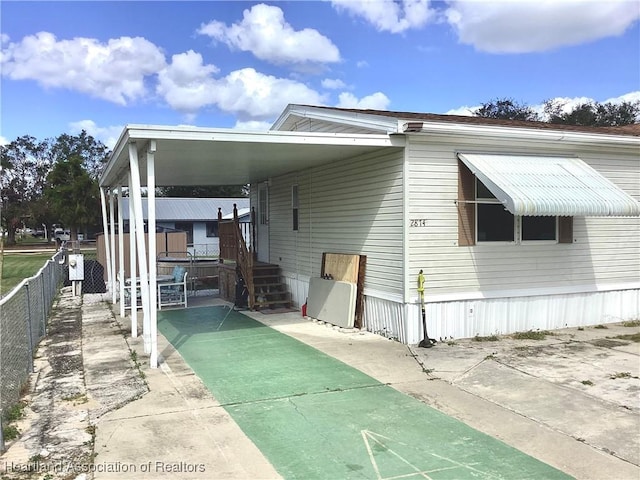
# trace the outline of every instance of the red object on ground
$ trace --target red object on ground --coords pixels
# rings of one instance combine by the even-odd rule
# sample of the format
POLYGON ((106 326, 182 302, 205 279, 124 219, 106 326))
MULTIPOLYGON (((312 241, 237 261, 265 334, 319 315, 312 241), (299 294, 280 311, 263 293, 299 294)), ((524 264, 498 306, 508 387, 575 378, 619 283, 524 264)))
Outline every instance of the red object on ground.
POLYGON ((302 309, 301 310, 302 312, 302 316, 305 317, 307 316, 307 305, 306 303, 302 305, 302 309))

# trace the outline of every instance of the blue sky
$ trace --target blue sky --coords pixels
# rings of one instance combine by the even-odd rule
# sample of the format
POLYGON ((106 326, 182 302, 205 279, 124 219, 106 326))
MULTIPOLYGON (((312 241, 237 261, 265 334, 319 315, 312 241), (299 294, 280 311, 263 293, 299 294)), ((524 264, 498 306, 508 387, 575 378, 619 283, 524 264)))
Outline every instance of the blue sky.
POLYGON ((548 99, 560 98, 570 102, 640 100, 640 0, 502 0, 498 1, 356 0, 271 2, 220 1, 108 2, 6 1, 0 2, 1 144, 26 134, 42 139, 65 133, 78 133, 82 128, 112 147, 125 124, 191 125, 266 130, 289 103, 420 112, 468 114, 471 109, 498 97, 509 97, 535 107, 548 99))

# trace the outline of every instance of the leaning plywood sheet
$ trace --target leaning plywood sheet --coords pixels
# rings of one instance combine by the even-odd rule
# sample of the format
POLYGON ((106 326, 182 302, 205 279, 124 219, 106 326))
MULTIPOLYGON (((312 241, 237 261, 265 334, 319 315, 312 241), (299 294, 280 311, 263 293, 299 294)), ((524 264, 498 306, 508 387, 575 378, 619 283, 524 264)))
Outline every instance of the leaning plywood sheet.
POLYGON ((324 256, 323 273, 331 275, 333 279, 353 283, 357 283, 358 279, 358 274, 360 255, 330 253, 326 253, 324 256))
POLYGON ((357 288, 355 284, 349 282, 321 279, 323 278, 311 278, 307 303, 307 313, 310 317, 330 323, 341 327, 350 328, 354 327, 354 322, 357 288))

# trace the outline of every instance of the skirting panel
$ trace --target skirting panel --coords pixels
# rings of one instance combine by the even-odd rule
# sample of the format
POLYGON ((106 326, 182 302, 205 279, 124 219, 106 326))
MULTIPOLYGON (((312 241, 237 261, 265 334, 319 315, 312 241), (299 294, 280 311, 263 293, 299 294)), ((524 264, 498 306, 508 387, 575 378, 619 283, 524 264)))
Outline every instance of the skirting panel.
MULTIPOLYGON (((425 305, 427 330, 430 337, 438 339, 459 338, 469 338, 479 335, 506 334, 537 329, 546 330, 611 323, 629 320, 640 319, 640 289, 548 295, 429 303, 425 305)), ((406 344, 416 344, 424 338, 420 305, 401 303, 365 295, 364 307, 364 329, 406 344)), ((304 304, 308 293, 309 279, 285 278, 295 305, 299 307, 304 304)))
POLYGON ((297 278, 289 276, 285 274, 282 281, 286 284, 287 288, 291 295, 292 303, 295 307, 300 308, 306 301, 308 296, 309 284, 309 277, 303 277, 297 278))
POLYGON ((407 332, 407 328, 404 321, 405 317, 403 304, 370 296, 365 296, 364 305, 364 328, 368 331, 396 340, 402 343, 408 344, 407 332))
MULTIPOLYGON (((427 331, 432 338, 469 338, 479 335, 506 334, 537 329, 546 330, 611 323, 640 318, 640 289, 599 292, 590 292, 571 294, 505 298, 435 303, 426 304, 427 331)), ((420 305, 408 305, 408 344, 418 343, 422 338, 420 305)))

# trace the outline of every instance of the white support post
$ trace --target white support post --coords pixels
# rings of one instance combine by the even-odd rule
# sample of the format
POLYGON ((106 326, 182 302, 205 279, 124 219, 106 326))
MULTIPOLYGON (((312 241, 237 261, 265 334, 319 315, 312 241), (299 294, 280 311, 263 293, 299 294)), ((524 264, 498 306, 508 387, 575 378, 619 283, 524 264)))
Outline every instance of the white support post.
MULTIPOLYGON (((133 202, 134 206, 136 229, 136 239, 138 255, 139 273, 143 315, 143 340, 145 353, 150 353, 151 348, 150 341, 150 323, 149 282, 147 266, 147 251, 145 239, 144 224, 144 218, 142 204, 142 197, 139 166, 137 147, 137 143, 133 142, 129 144, 129 153, 131 176, 132 182, 131 187, 130 198, 133 202)), ((135 284, 135 278, 131 283, 135 284)))
POLYGON ((151 342, 150 363, 150 368, 157 368, 158 364, 157 320, 157 310, 158 306, 157 289, 157 265, 156 260, 157 256, 156 231, 155 187, 155 162, 156 140, 151 140, 148 147, 147 154, 147 179, 148 223, 149 270, 150 274, 149 286, 150 298, 150 338, 151 342))
POLYGON ((130 306, 132 337, 137 339, 138 333, 138 320, 137 315, 138 311, 137 296, 137 286, 135 280, 137 273, 137 257, 135 235, 135 213, 132 198, 132 176, 130 171, 128 176, 129 194, 129 239, 130 261, 130 306))
POLYGON ((110 280, 110 290, 112 293, 112 304, 115 304, 117 300, 117 294, 116 289, 117 281, 115 271, 116 273, 116 265, 115 232, 116 232, 115 225, 115 201, 113 188, 110 188, 109 193, 109 203, 110 225, 109 231, 110 245, 110 266, 109 270, 110 272, 109 276, 110 280))
POLYGON ((105 250, 107 274, 107 282, 113 292, 114 289, 113 278, 113 274, 111 270, 111 253, 110 248, 109 233, 107 211, 107 205, 105 192, 105 188, 100 188, 101 204, 102 213, 103 229, 103 237, 105 250))
POLYGON ((124 235, 123 218, 122 185, 118 185, 117 194, 118 216, 118 270, 119 274, 118 276, 120 280, 119 285, 120 311, 120 317, 125 318, 125 275, 124 252, 124 235))

